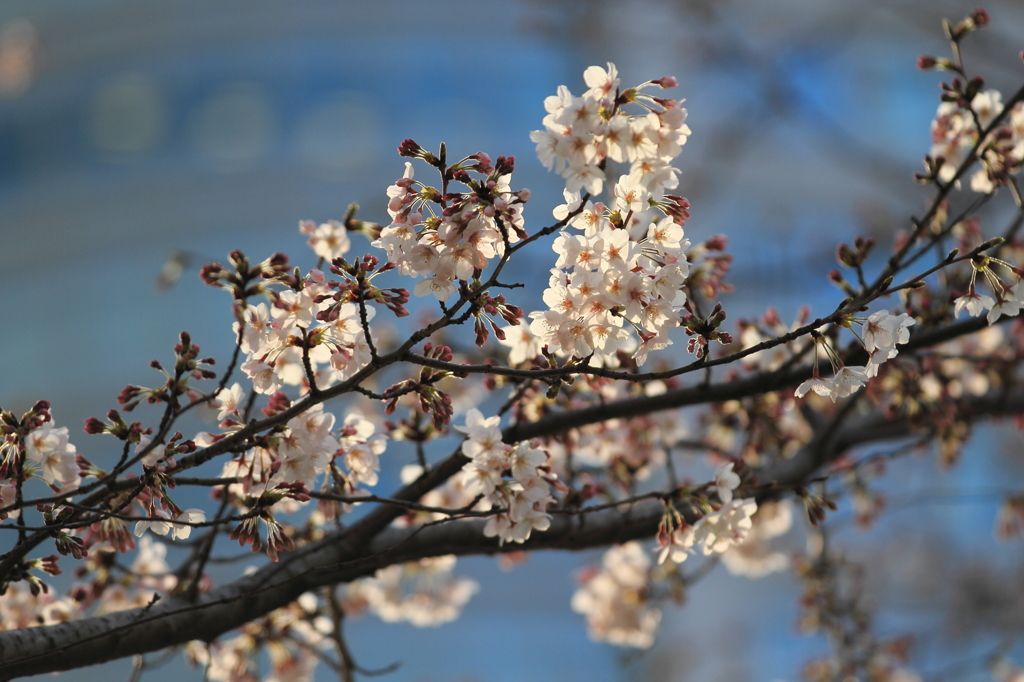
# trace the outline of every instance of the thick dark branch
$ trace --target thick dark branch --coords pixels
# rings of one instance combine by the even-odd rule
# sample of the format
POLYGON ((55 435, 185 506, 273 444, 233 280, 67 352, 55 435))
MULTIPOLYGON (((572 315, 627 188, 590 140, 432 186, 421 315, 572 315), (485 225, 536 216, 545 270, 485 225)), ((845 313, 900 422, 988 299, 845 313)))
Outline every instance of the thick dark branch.
POLYGON ((247 577, 198 597, 194 603, 181 596, 171 596, 151 606, 63 624, 0 633, 0 679, 76 668, 198 640, 207 641, 289 603, 306 591, 325 585, 351 581, 392 564, 446 554, 489 554, 526 549, 586 549, 653 535, 663 506, 658 502, 648 502, 625 512, 610 510, 584 516, 558 516, 547 532, 536 534, 524 545, 499 545, 495 539, 483 537, 484 520, 463 521, 427 527, 389 530, 359 549, 350 542, 349 533, 341 531, 247 577))
MULTIPOLYGON (((534 534, 527 543, 499 546, 494 538, 483 537, 484 520, 437 523, 415 528, 390 529, 366 535, 382 521, 381 517, 364 526, 364 521, 290 554, 252 575, 199 596, 194 603, 181 596, 169 597, 151 606, 69 623, 0 633, 0 679, 80 667, 180 644, 195 639, 208 641, 272 610, 288 604, 304 592, 325 585, 351 581, 392 564, 447 554, 468 555, 544 549, 581 550, 653 536, 664 507, 660 501, 649 499, 626 509, 614 509, 579 515, 555 515, 548 531, 534 534)), ((907 420, 872 413, 850 418, 823 447, 813 444, 773 471, 760 472, 760 480, 786 486, 799 485, 847 449, 870 442, 903 438, 915 431, 907 420)), ((963 414, 975 417, 1008 415, 1024 411, 1024 388, 1012 388, 965 401, 963 414)), ((430 485, 430 474, 400 492, 404 498, 430 485)))
MULTIPOLYGON (((663 410, 743 398, 798 385, 812 375, 814 365, 809 364, 792 369, 761 373, 738 379, 711 384, 703 384, 671 390, 656 396, 643 396, 604 403, 566 412, 550 414, 536 421, 509 427, 504 432, 505 441, 510 443, 531 438, 555 435, 570 429, 618 418, 628 418, 663 410)), ((908 353, 921 348, 927 348, 960 336, 975 332, 987 326, 985 318, 971 318, 966 320, 912 335, 908 343, 898 347, 901 353, 908 353)), ((849 365, 868 358, 862 350, 847 358, 849 365)))
MULTIPOLYGON (((889 441, 908 437, 931 426, 927 421, 917 430, 908 420, 901 418, 887 418, 883 413, 874 412, 849 419, 842 428, 829 439, 829 444, 824 447, 806 447, 770 473, 770 478, 764 478, 784 486, 795 485, 806 479, 815 471, 849 449, 871 442, 889 441)), ((959 413, 965 420, 1012 415, 1024 413, 1024 386, 994 390, 983 396, 963 401, 959 413)))

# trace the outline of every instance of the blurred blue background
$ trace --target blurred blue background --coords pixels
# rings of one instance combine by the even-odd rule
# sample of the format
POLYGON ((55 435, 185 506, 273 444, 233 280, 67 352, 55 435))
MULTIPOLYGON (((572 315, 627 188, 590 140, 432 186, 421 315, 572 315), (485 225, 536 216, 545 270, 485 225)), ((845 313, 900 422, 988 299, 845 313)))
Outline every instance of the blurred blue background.
MULTIPOLYGON (((938 77, 914 69, 918 53, 946 54, 939 21, 961 18, 974 4, 931 0, 780 0, 769 3, 705 0, 499 2, 135 0, 6 0, 0 14, 0 406, 18 411, 43 398, 52 401, 57 422, 77 434, 84 417, 105 413, 124 384, 150 382, 149 359, 167 359, 178 332, 187 328, 205 351, 226 361, 232 342, 226 297, 201 285, 192 271, 168 291, 155 286, 156 275, 177 249, 197 265, 239 247, 256 260, 283 250, 307 268, 314 262, 296 228, 297 220, 340 218, 349 202, 359 201, 363 219, 386 221, 384 190, 403 172, 394 147, 409 136, 431 149, 444 140, 453 156, 477 152, 518 156, 514 185, 535 190, 526 212, 529 227, 545 225, 562 189, 537 161, 527 134, 540 126, 543 99, 563 83, 579 94, 585 66, 614 61, 626 84, 675 74, 694 132, 679 161, 683 174, 679 191, 694 204, 687 236, 729 235, 737 294, 724 299, 731 318, 758 315, 771 302, 789 319, 803 303, 820 313, 840 297, 824 284, 835 244, 865 233, 886 244, 929 197, 911 178, 930 143, 928 127, 938 102, 938 77)), ((717 571, 694 589, 684 609, 667 609, 659 642, 650 652, 626 654, 587 640, 582 620, 568 608, 574 568, 599 555, 548 554, 502 575, 491 559, 467 559, 458 568, 484 585, 458 622, 429 630, 383 625, 370 616, 349 625, 351 648, 366 668, 404 662, 388 680, 791 680, 824 642, 795 634, 797 584, 785 575, 752 582, 717 571)), ((956 583, 969 569, 1008 574, 1020 595, 1019 548, 994 545, 989 532, 999 498, 993 495, 953 505, 923 504, 894 514, 882 531, 842 532, 852 556, 868 562, 884 632, 918 632, 913 665, 926 672, 982 650, 998 635, 981 627, 971 638, 951 628, 956 583)), ((1005 92, 1018 86, 1023 72, 1016 54, 1024 45, 1024 7, 1016 0, 988 2, 994 25, 966 43, 967 64, 1005 92)), ((897 466, 888 484, 892 495, 952 486, 929 462, 897 466)), ((1004 485, 1008 469, 1020 481, 1020 457, 961 465, 967 487, 1004 485)), ((975 443, 976 452, 1021 452, 1020 439, 993 429, 975 443)), ((59 676, 63 680, 121 680, 129 666, 125 661, 59 676)), ((201 673, 173 662, 145 679, 200 679, 201 673)), ((102 442, 77 436, 79 450, 102 465, 102 442)), ((548 266, 543 246, 522 279, 545 277, 548 266)), ((987 215, 997 227, 1008 205, 997 202, 987 215)))

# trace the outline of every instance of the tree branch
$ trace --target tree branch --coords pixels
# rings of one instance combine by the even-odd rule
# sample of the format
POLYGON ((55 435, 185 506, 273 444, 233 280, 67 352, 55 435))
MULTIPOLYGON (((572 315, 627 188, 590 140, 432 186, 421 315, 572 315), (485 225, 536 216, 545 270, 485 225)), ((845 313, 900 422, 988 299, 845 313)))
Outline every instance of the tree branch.
MULTIPOLYGON (((333 533, 322 540, 282 557, 281 563, 267 565, 253 575, 203 594, 195 602, 176 594, 150 606, 72 622, 0 633, 0 679, 5 680, 18 676, 70 669, 157 650, 196 639, 207 641, 290 602, 308 590, 361 578, 389 565, 440 555, 488 555, 519 550, 580 550, 649 537, 655 533, 665 506, 658 500, 644 500, 626 509, 609 509, 591 514, 555 514, 548 531, 534 534, 526 543, 501 545, 483 535, 484 519, 429 524, 424 526, 373 531, 395 508, 377 509, 349 529, 333 533)), ((850 419, 819 448, 814 443, 772 470, 758 472, 761 480, 780 486, 798 485, 848 449, 868 442, 898 439, 912 434, 915 427, 905 418, 889 418, 874 412, 850 419)), ((1024 388, 1002 389, 964 401, 964 412, 975 417, 1007 415, 1024 411, 1024 388)), ((395 495, 407 499, 430 485, 433 473, 441 477, 440 466, 395 495)))

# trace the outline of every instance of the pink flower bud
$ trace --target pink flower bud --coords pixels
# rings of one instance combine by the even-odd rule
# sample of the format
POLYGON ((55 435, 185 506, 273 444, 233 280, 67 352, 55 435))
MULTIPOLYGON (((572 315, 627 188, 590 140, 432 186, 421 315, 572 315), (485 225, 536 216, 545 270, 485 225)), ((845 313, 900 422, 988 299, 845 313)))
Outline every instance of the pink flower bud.
POLYGON ((412 139, 405 139, 397 149, 400 156, 407 157, 416 157, 422 154, 424 149, 412 139))

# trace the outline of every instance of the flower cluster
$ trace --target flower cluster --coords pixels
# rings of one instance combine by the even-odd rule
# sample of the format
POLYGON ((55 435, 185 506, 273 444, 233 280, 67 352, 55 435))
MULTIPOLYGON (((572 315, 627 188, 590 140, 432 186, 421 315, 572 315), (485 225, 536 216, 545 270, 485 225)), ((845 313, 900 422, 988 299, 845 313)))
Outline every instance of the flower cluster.
POLYGON ((608 70, 593 66, 583 74, 590 89, 581 98, 573 97, 563 85, 557 96, 546 99, 545 130, 532 133, 541 161, 566 177, 565 204, 554 209, 554 216, 579 232, 563 230, 552 246, 558 257, 543 298, 548 310, 531 312, 530 334, 520 333, 512 346, 511 363, 532 358, 540 346, 560 356, 591 357, 594 365, 618 367, 618 351, 632 354, 640 365, 651 351, 671 345, 666 331, 679 324, 679 314, 687 300, 682 289, 690 270, 685 253, 690 244, 681 228, 689 216, 689 204, 684 198, 665 194, 678 185, 677 169, 669 165, 689 136, 685 110, 677 101, 639 93, 646 86, 674 87, 674 78, 650 82, 622 92, 614 65, 608 64, 608 70), (629 173, 619 176, 613 187, 609 204, 589 200, 603 191, 608 161, 631 164, 629 173), (643 113, 631 116, 623 107, 630 104, 640 105, 643 113), (634 328, 643 342, 638 346, 628 327, 634 328))
POLYGON ((76 613, 77 607, 73 600, 67 597, 58 597, 49 592, 38 594, 18 584, 8 586, 0 602, 0 630, 12 630, 66 622, 76 613))
POLYGON ((846 366, 820 333, 815 337, 833 365, 834 375, 829 378, 821 378, 818 372, 816 355, 814 375, 799 385, 795 392, 796 397, 802 398, 810 391, 829 398, 833 401, 851 395, 877 375, 879 366, 898 355, 897 345, 906 343, 909 339, 909 327, 915 324, 915 320, 907 314, 894 315, 882 309, 859 321, 863 330, 860 339, 869 358, 864 366, 846 366))
POLYGON ((53 421, 48 421, 29 433, 24 439, 25 454, 28 461, 38 466, 40 475, 46 483, 57 488, 72 489, 78 486, 81 480, 75 447, 69 440, 67 427, 55 427, 53 421))
POLYGON ((457 290, 457 281, 477 278, 493 258, 503 256, 510 245, 525 237, 522 209, 531 194, 526 190, 512 191, 509 184, 514 166, 514 157, 500 157, 494 162, 482 151, 448 168, 437 156, 425 151, 410 139, 399 148, 401 155, 423 159, 442 171, 445 188, 450 179, 465 185, 469 191, 445 193, 414 180, 414 167, 407 161, 404 176, 388 189, 391 224, 383 228, 373 246, 383 250, 403 275, 422 277, 414 287, 416 296, 433 295, 443 303, 457 290))
POLYGON ((458 619, 462 609, 472 596, 479 591, 479 585, 474 580, 452 574, 457 558, 453 555, 446 555, 404 564, 394 565, 377 571, 373 577, 358 581, 351 586, 350 591, 366 602, 368 608, 385 622, 407 622, 417 627, 432 627, 458 619))
POLYGON ((191 663, 204 669, 206 678, 215 682, 255 682, 260 679, 270 682, 308 682, 313 679, 323 649, 333 643, 329 637, 332 627, 330 619, 320 615, 316 597, 308 591, 288 606, 273 611, 265 618, 245 625, 239 635, 209 644, 197 641, 189 642, 186 653, 191 663), (257 654, 262 646, 267 649, 270 671, 265 677, 260 675, 257 654))
MULTIPOLYGON (((301 284, 300 290, 287 290, 276 294, 270 307, 264 303, 249 306, 242 312, 242 322, 235 322, 235 332, 240 335, 242 351, 249 357, 240 368, 252 381, 254 390, 259 393, 273 394, 285 385, 300 386, 309 380, 305 364, 307 358, 318 385, 323 387, 351 375, 369 362, 372 356, 361 323, 361 310, 357 304, 349 301, 333 308, 334 317, 329 323, 313 327, 317 313, 328 311, 332 302, 323 298, 329 291, 323 274, 315 269, 301 284), (311 339, 317 343, 313 345, 303 339, 311 339), (321 364, 328 366, 320 371, 321 364)), ((368 322, 375 316, 375 308, 365 307, 365 317, 368 322)))
POLYGON ((958 317, 965 310, 973 317, 979 316, 988 309, 986 318, 989 324, 993 324, 1003 316, 1013 317, 1017 315, 1024 306, 1024 280, 1020 276, 1021 271, 1006 261, 993 257, 983 256, 972 259, 972 273, 967 292, 954 300, 954 315, 958 317), (1017 276, 1017 281, 1012 285, 1007 284, 994 270, 992 266, 997 264, 1002 266, 1017 276), (980 272, 992 290, 994 297, 978 293, 976 286, 977 276, 980 272))
MULTIPOLYGON (((951 182, 971 151, 979 141, 979 127, 985 131, 1003 111, 1002 96, 998 90, 990 89, 974 93, 969 100, 971 85, 968 90, 951 101, 943 101, 939 106, 931 128, 933 144, 929 155, 936 177, 943 182, 951 182)), ((988 194, 1007 184, 1010 175, 1018 172, 1024 163, 1024 103, 1017 103, 998 127, 989 134, 979 147, 977 155, 982 165, 971 175, 970 186, 973 191, 988 194)))
POLYGON ((897 345, 907 343, 909 339, 909 328, 917 322, 906 312, 896 316, 883 309, 872 314, 862 322, 862 328, 861 339, 865 349, 869 354, 869 359, 865 365, 865 373, 869 378, 877 376, 879 366, 898 355, 897 345))
MULTIPOLYGON (((100 615, 141 607, 153 602, 154 596, 171 591, 178 585, 178 578, 167 562, 167 544, 155 541, 149 536, 143 536, 138 544, 138 550, 130 566, 120 566, 121 570, 115 572, 110 570, 116 563, 115 554, 126 550, 100 540, 93 542, 83 556, 84 565, 76 571, 77 577, 92 572, 97 579, 92 585, 79 582, 73 584, 67 597, 56 597, 46 584, 31 576, 26 580, 30 588, 27 592, 18 584, 8 585, 0 602, 0 630, 14 629, 66 622, 81 618, 89 614, 100 615)), ((27 568, 54 574, 60 573, 55 556, 29 561, 27 568)))
MULTIPOLYGON (((229 256, 233 271, 215 262, 203 267, 200 277, 210 285, 227 289, 235 298, 235 333, 240 348, 247 358, 240 368, 251 379, 255 392, 272 395, 284 385, 299 386, 304 389, 321 388, 350 377, 370 362, 374 352, 374 341, 369 325, 377 310, 370 303, 383 305, 399 316, 407 315, 408 290, 384 289, 374 286, 373 279, 395 266, 386 263, 378 268, 379 259, 368 255, 351 264, 341 256, 350 245, 339 224, 325 224, 313 230, 312 244, 317 253, 334 256, 328 271, 341 279, 330 279, 321 269, 313 269, 303 277, 289 271, 287 257, 280 254, 253 266, 241 252, 235 251, 229 256), (263 295, 269 303, 251 304, 249 298, 263 295)), ((299 225, 301 231, 310 232, 308 221, 299 225)))
POLYGON ((678 184, 678 170, 670 165, 685 143, 691 131, 685 123, 688 112, 675 100, 640 93, 646 87, 670 88, 678 84, 674 78, 667 77, 622 91, 616 67, 609 62, 606 69, 594 65, 585 70, 584 79, 589 89, 580 97, 574 97, 566 86, 560 86, 556 95, 546 98, 544 105, 548 113, 543 120, 545 129, 531 133, 539 158, 549 170, 553 169, 565 178, 568 192, 584 190, 591 195, 600 195, 605 184, 607 161, 630 164, 629 181, 622 186, 642 188, 648 194, 660 199, 665 189, 674 189, 678 184), (629 115, 620 108, 634 102, 645 109, 640 115, 629 115))
POLYGON ((758 508, 756 501, 752 498, 732 499, 722 504, 717 510, 705 515, 692 525, 687 525, 675 508, 667 508, 658 530, 658 563, 663 563, 668 559, 677 564, 684 562, 696 546, 704 555, 721 554, 734 547, 743 543, 752 527, 752 517, 758 508))
POLYGON ((325 470, 331 458, 339 449, 340 443, 331 432, 335 422, 335 415, 323 411, 322 405, 317 405, 288 421, 276 444, 276 463, 278 467, 270 478, 270 482, 301 482, 311 486, 318 474, 325 470))
POLYGON ((544 531, 550 526, 551 516, 544 510, 554 501, 550 488, 555 476, 546 470, 548 454, 525 441, 512 446, 503 444, 499 416, 486 418, 475 407, 467 412, 465 426, 456 428, 468 436, 462 447, 463 454, 471 460, 463 469, 465 493, 481 497, 486 509, 502 510, 489 518, 483 533, 489 537, 497 536, 501 542, 526 542, 533 530, 544 531))
MULTIPOLYGON (((379 456, 386 449, 387 441, 385 435, 375 434, 375 424, 358 413, 350 413, 339 429, 335 429, 336 416, 323 410, 323 404, 317 404, 287 422, 282 430, 267 440, 263 446, 250 449, 224 465, 221 476, 227 478, 238 478, 240 482, 229 485, 228 489, 237 497, 248 495, 256 484, 262 484, 268 489, 280 484, 301 484, 310 489, 314 486, 319 475, 336 459, 342 463, 347 471, 346 481, 350 491, 361 485, 373 486, 377 484, 380 467, 379 456)), ((240 426, 238 407, 240 400, 233 392, 241 389, 236 383, 228 393, 230 397, 224 399, 222 411, 234 404, 233 416, 226 416, 221 425, 231 430, 240 426)), ((206 433, 199 441, 205 444, 212 441, 206 433)))
POLYGON ((648 592, 651 564, 650 559, 639 543, 631 542, 611 548, 605 552, 600 570, 582 576, 582 585, 574 594, 571 601, 572 609, 585 617, 589 635, 594 641, 606 641, 615 645, 646 649, 652 646, 661 618, 661 611, 649 605, 648 592))

